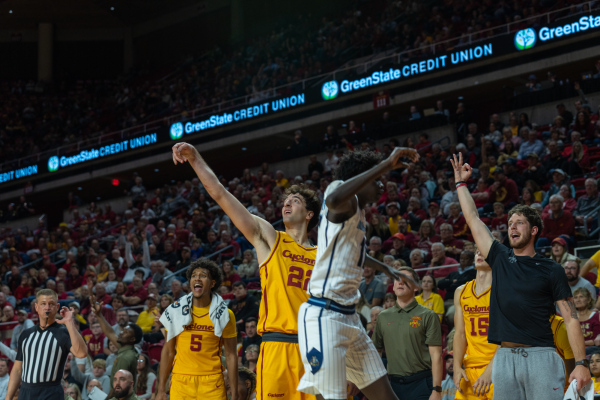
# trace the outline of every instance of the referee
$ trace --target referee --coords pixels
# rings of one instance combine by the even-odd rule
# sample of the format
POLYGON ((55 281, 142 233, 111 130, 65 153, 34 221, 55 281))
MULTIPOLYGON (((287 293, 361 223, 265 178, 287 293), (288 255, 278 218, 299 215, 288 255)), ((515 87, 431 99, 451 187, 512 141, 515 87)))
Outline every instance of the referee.
POLYGON ((576 378, 578 391, 591 380, 586 356, 584 341, 566 274, 560 264, 537 255, 534 248, 535 240, 543 228, 542 220, 535 210, 527 206, 517 205, 509 211, 508 218, 509 248, 495 241, 487 226, 480 220, 474 201, 466 186, 466 181, 471 177, 472 169, 468 164, 463 164, 463 158, 461 154, 451 159, 461 208, 477 244, 477 248, 485 257, 492 270, 493 277, 490 296, 489 329, 485 329, 490 343, 501 345, 493 359, 492 381, 494 386, 494 400, 530 399, 557 400, 562 399, 565 379, 564 361, 556 353, 550 319, 554 312, 554 301, 558 306, 566 327, 569 341, 575 357, 575 367, 570 375, 569 383, 576 378))
POLYGON ((62 320, 56 320, 56 315, 59 310, 58 298, 56 293, 50 289, 42 289, 36 295, 36 309, 40 319, 40 325, 29 328, 22 332, 19 338, 15 362, 10 377, 6 396, 7 400, 12 400, 15 393, 20 387, 18 400, 32 399, 41 400, 64 400, 64 391, 61 385, 65 364, 70 351, 78 358, 87 358, 87 348, 84 340, 78 331, 73 318, 73 311, 63 307, 60 313, 62 320))

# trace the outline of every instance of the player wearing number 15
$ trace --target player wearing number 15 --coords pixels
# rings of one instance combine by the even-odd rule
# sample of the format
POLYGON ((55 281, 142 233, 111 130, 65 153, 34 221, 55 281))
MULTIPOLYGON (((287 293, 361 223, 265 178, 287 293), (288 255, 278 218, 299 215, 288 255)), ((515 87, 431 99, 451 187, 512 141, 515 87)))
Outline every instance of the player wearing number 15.
POLYGON ((492 282, 492 274, 491 269, 480 252, 478 251, 475 258, 475 267, 477 271, 477 278, 458 288, 455 292, 454 300, 455 308, 454 369, 454 379, 457 390, 455 399, 464 399, 468 400, 481 399, 493 399, 493 388, 491 384, 492 360, 498 346, 488 342, 489 311, 490 301, 490 290, 492 282))
POLYGON ((278 400, 299 400, 314 399, 314 397, 298 391, 297 386, 304 372, 298 344, 298 312, 300 305, 308 300, 306 292, 314 264, 316 248, 311 245, 308 239, 308 234, 318 223, 317 215, 322 205, 316 193, 301 186, 295 185, 286 190, 282 213, 285 232, 277 232, 269 222, 252 214, 230 193, 221 184, 216 176, 193 146, 186 143, 178 143, 173 148, 173 159, 175 163, 189 162, 194 169, 211 198, 215 200, 249 242, 255 247, 260 266, 262 300, 259 312, 258 332, 262 337, 261 350, 257 364, 257 399, 264 400, 277 396, 278 400))

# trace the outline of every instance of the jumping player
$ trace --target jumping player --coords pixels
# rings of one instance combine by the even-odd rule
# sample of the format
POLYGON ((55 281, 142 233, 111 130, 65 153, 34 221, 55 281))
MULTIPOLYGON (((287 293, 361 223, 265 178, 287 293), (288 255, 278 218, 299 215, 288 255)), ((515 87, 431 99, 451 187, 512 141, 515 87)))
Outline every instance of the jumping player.
POLYGON ((543 228, 542 220, 538 213, 529 206, 517 205, 510 210, 508 216, 508 233, 511 249, 496 241, 487 227, 480 219, 474 201, 467 188, 466 182, 472 174, 472 168, 464 162, 460 153, 452 158, 457 191, 463 214, 471 230, 478 248, 492 269, 493 280, 490 292, 490 305, 488 342, 500 345, 494 357, 492 376, 495 400, 512 400, 516 398, 539 399, 562 399, 565 371, 562 361, 556 352, 552 335, 550 319, 555 301, 563 317, 571 347, 575 355, 576 365, 569 378, 569 382, 576 378, 578 391, 590 382, 589 362, 586 358, 584 342, 571 292, 563 267, 559 264, 536 254, 534 246, 536 238, 543 228))
POLYGON ((257 400, 265 400, 274 397, 284 400, 306 400, 315 398, 296 390, 304 371, 298 345, 298 311, 301 304, 307 301, 308 297, 306 290, 310 280, 316 254, 316 247, 312 246, 308 239, 308 232, 317 225, 316 215, 321 205, 315 192, 298 185, 294 185, 286 190, 286 197, 282 211, 285 232, 277 231, 265 220, 253 215, 230 193, 221 185, 216 176, 192 145, 185 143, 178 143, 173 148, 173 159, 175 164, 189 161, 208 193, 219 205, 245 237, 255 247, 260 265, 261 286, 263 297, 259 311, 258 333, 262 336, 262 344, 257 366, 257 400))
POLYGON ((464 399, 469 400, 482 399, 491 400, 493 396, 493 388, 491 383, 492 361, 498 345, 488 343, 490 292, 492 281, 492 274, 491 269, 481 253, 477 250, 475 261, 475 267, 477 271, 477 278, 456 289, 454 297, 455 313, 454 319, 455 331, 453 348, 454 356, 454 379, 457 390, 455 399, 464 399))
MULTIPOLYGON (((388 380, 386 370, 377 351, 362 326, 354 307, 360 298, 359 288, 363 265, 382 271, 393 279, 402 279, 417 285, 411 278, 366 255, 365 220, 363 209, 366 204, 376 202, 383 191, 379 177, 391 170, 406 166, 399 159, 407 156, 414 161, 418 160, 418 155, 414 149, 396 148, 390 157, 382 162, 379 154, 368 151, 353 152, 342 157, 335 173, 336 180, 329 185, 324 196, 325 202, 319 214, 319 246, 317 252, 317 259, 309 286, 310 300, 301 306, 299 316, 299 341, 305 371, 297 390, 316 395, 321 399, 347 399, 347 380, 353 383, 371 400, 386 399, 397 399, 388 380)), ((442 382, 433 382, 438 386, 442 382)))

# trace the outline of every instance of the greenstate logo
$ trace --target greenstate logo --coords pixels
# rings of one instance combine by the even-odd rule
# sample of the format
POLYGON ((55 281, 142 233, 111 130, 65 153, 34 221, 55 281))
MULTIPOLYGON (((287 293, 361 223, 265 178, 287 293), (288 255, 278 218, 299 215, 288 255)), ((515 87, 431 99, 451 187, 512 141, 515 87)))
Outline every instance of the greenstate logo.
POLYGON ((58 156, 53 156, 49 158, 48 163, 48 168, 49 172, 53 172, 57 170, 59 167, 59 160, 58 156))
POLYGON ((330 100, 336 98, 339 92, 339 89, 337 81, 333 80, 335 81, 330 81, 323 84, 321 93, 324 100, 330 100))
POLYGON ((536 40, 536 31, 532 28, 529 28, 518 31, 515 35, 514 40, 515 47, 519 50, 525 50, 534 47, 536 40))
POLYGON ((181 138, 183 135, 183 125, 180 121, 176 123, 172 124, 170 130, 170 136, 172 140, 176 140, 181 138))

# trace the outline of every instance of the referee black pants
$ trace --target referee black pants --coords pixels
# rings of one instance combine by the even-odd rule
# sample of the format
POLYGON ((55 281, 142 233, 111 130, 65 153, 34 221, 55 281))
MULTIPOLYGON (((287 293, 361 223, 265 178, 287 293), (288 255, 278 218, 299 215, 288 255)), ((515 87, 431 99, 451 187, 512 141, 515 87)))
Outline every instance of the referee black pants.
POLYGON ((63 388, 60 384, 53 386, 31 385, 33 384, 22 383, 19 391, 19 395, 18 400, 64 400, 65 396, 63 388))
POLYGON ((399 400, 428 400, 432 394, 433 386, 432 372, 429 370, 425 370, 409 376, 404 376, 390 375, 390 382, 393 390, 399 400))

